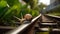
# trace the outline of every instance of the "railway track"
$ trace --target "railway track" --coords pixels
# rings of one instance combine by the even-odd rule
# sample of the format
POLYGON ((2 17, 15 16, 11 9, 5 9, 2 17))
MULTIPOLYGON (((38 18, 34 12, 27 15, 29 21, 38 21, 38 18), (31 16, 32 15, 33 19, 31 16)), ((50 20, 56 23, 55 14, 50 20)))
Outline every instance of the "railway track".
POLYGON ((45 34, 47 33, 47 34, 60 34, 60 17, 57 16, 52 16, 52 15, 42 15, 42 20, 41 23, 39 25, 40 27, 38 28, 39 30, 37 32, 41 33, 41 34, 43 33, 46 32, 45 34), (41 32, 42 32, 42 33, 41 32))
POLYGON ((52 16, 51 15, 40 15, 32 20, 31 23, 28 23, 28 24, 24 24, 20 26, 15 29, 15 28, 13 30, 11 29, 12 31, 6 31, 6 30, 10 30, 10 29, 8 29, 8 26, 7 29, 6 29, 6 27, 3 27, 3 29, 2 28, 0 28, 1 31, 2 31, 1 34, 3 34, 6 33, 7 34, 7 32, 10 34, 13 33, 13 34, 37 34, 37 32, 40 32, 38 34, 60 34, 60 17, 52 16), (36 27, 35 25, 40 25, 36 27), (2 31, 2 30, 4 30, 4 31, 2 31), (4 32, 4 33, 2 33, 2 32, 4 32), (37 28, 35 29, 35 28, 37 28), (2 30, 1 29, 2 29, 2 30), (5 30, 4 29, 5 29, 5 30), (38 29, 38 30, 37 30, 38 29), (6 31, 6 32, 5 31, 6 31), (14 33, 15 32, 15 33, 14 33))

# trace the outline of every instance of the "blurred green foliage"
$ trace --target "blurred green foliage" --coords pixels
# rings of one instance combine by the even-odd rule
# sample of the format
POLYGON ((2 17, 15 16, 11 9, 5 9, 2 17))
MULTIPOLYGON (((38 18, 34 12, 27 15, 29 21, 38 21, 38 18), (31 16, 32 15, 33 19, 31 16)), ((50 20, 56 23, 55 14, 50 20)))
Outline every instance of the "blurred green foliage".
POLYGON ((37 6, 38 2, 38 0, 22 0, 31 6, 31 9, 33 9, 37 6))
POLYGON ((51 10, 48 12, 46 12, 46 14, 55 15, 56 16, 60 16, 60 7, 58 6, 57 5, 56 9, 51 10), (57 9, 57 7, 58 7, 58 8, 57 9))
POLYGON ((49 32, 36 32, 36 34, 49 34, 49 32))
POLYGON ((0 9, 7 6, 7 2, 5 1, 0 1, 0 9))
MULTIPOLYGON (((14 22, 16 22, 16 19, 12 16, 20 17, 18 18, 23 18, 24 15, 28 13, 32 15, 34 17, 38 16, 39 14, 39 10, 35 9, 32 9, 28 8, 28 4, 22 5, 21 1, 20 3, 19 0, 0 0, 0 23, 4 23, 2 24, 7 23, 11 24, 9 25, 14 25, 14 22)), ((30 2, 31 4, 31 1, 30 2)))

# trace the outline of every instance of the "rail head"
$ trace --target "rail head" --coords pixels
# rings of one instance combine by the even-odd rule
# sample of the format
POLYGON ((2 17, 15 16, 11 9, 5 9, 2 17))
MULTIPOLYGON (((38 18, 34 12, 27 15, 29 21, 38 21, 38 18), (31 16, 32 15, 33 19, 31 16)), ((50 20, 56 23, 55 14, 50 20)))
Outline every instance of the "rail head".
POLYGON ((13 34, 24 33, 24 31, 30 27, 31 29, 31 25, 35 23, 41 16, 41 13, 40 15, 33 19, 32 19, 31 23, 29 23, 21 25, 15 29, 8 32, 5 34, 13 34))
POLYGON ((56 16, 47 14, 45 16, 55 17, 56 18, 60 18, 60 16, 56 16))
POLYGON ((15 29, 10 31, 10 32, 5 33, 8 34, 16 34, 21 33, 28 27, 30 23, 29 24, 25 24, 21 25, 15 29))
POLYGON ((56 16, 48 14, 45 14, 44 16, 51 20, 53 20, 55 22, 59 23, 60 21, 60 16, 56 16))

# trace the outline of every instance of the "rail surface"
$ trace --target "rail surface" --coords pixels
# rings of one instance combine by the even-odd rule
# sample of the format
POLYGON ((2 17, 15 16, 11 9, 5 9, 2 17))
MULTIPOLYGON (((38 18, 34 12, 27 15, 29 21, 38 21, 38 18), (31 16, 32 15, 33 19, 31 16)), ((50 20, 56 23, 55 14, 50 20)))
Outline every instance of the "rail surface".
POLYGON ((34 33, 34 29, 35 25, 40 17, 41 17, 41 13, 40 15, 33 19, 32 19, 31 23, 24 24, 11 31, 10 31, 5 34, 33 34, 34 33))

